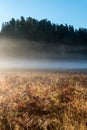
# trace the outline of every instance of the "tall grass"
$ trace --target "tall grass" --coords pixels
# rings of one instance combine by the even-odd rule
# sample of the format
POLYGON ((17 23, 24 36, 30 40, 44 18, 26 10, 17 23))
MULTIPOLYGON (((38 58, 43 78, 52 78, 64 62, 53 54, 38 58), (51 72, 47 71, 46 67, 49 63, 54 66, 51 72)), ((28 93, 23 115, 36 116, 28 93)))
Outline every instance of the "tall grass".
POLYGON ((10 73, 6 72, 8 73, 0 73, 0 130, 87 130, 87 76, 86 74, 70 73, 54 73, 48 72, 50 73, 40 72, 31 72, 25 73, 19 72, 21 73, 12 72, 14 73, 10 73))

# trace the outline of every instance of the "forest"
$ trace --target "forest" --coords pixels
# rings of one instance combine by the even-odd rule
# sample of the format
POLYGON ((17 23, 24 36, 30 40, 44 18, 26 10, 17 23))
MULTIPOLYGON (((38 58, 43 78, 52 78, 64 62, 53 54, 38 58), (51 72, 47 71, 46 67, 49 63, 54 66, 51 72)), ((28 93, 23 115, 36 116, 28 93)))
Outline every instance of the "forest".
POLYGON ((60 60, 58 59, 65 60, 71 59, 76 60, 78 59, 83 60, 87 60, 87 29, 85 28, 83 28, 75 29, 74 26, 69 25, 65 24, 66 25, 60 24, 56 24, 46 19, 39 20, 29 17, 25 19, 22 15, 19 19, 12 18, 10 21, 2 23, 2 26, 0 34, 0 46, 2 46, 0 49, 1 53, 0 57, 11 57, 9 56, 18 57, 25 57, 29 59, 30 58, 32 59, 34 56, 34 59, 40 58, 43 59, 53 59, 60 60), (12 54, 16 53, 15 54, 15 55, 12 54), (4 47, 4 52, 3 50, 4 47))
POLYGON ((22 39, 26 39, 36 41, 42 41, 52 44, 52 43, 55 44, 59 45, 60 44, 68 45, 73 46, 71 45, 79 46, 77 45, 83 46, 87 46, 87 29, 85 28, 83 28, 75 29, 73 26, 65 24, 65 25, 62 24, 58 25, 60 24, 50 23, 52 22, 46 19, 43 19, 39 21, 39 20, 29 17, 25 19, 22 15, 20 18, 21 19, 17 19, 13 18, 9 21, 2 24, 2 28, 0 33, 0 37, 2 36, 22 39))

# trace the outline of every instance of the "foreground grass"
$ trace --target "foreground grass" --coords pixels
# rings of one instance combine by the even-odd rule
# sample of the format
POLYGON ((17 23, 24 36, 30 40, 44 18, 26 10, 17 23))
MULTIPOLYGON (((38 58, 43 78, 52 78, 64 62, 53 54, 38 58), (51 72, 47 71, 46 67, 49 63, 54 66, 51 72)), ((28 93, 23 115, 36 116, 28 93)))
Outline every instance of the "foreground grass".
POLYGON ((36 73, 31 72, 27 73, 19 73, 13 72, 15 73, 10 73, 6 72, 8 73, 0 73, 0 130, 87 130, 87 76, 86 74, 58 73, 54 73, 34 72, 36 73))

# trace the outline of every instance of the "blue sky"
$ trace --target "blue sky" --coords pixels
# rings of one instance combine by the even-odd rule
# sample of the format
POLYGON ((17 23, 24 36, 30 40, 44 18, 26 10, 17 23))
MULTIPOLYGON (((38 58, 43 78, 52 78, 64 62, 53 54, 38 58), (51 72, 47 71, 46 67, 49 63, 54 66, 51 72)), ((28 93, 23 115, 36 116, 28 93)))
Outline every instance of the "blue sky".
POLYGON ((2 21, 3 22, 9 21, 13 16, 15 19, 19 19, 21 17, 19 16, 24 16, 26 18, 30 16, 31 17, 35 18, 39 20, 47 18, 49 20, 53 23, 64 24, 72 25, 76 28, 83 27, 83 28, 87 28, 87 0, 0 0, 0 26, 2 25, 2 21))

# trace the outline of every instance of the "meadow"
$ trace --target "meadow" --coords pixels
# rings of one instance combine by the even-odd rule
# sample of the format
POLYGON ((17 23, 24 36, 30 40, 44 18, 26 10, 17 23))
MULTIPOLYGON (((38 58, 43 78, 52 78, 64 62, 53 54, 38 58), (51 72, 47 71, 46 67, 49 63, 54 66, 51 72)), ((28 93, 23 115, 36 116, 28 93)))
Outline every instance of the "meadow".
POLYGON ((56 72, 0 72, 0 130, 87 130, 87 73, 76 73, 66 72, 62 73, 56 72))

